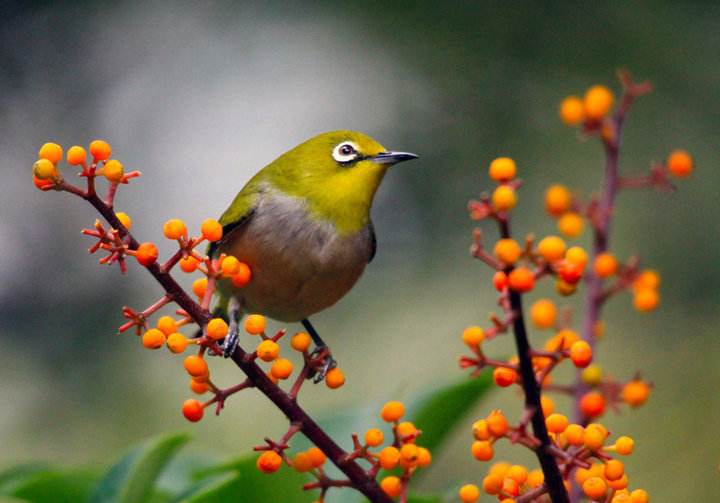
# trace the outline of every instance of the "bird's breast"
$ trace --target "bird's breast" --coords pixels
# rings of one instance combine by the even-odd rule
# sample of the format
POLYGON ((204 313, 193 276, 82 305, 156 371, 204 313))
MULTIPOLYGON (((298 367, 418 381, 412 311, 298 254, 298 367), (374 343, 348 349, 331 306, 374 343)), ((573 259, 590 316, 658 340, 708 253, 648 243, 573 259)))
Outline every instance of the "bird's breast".
POLYGON ((219 250, 225 253, 232 254, 249 265, 252 271, 252 279, 246 287, 234 290, 233 294, 240 300, 246 312, 261 313, 281 321, 298 321, 332 305, 348 292, 363 272, 371 253, 371 231, 366 227, 355 233, 349 234, 340 234, 331 222, 319 219, 312 215, 302 199, 266 190, 261 197, 249 222, 232 232, 219 250))

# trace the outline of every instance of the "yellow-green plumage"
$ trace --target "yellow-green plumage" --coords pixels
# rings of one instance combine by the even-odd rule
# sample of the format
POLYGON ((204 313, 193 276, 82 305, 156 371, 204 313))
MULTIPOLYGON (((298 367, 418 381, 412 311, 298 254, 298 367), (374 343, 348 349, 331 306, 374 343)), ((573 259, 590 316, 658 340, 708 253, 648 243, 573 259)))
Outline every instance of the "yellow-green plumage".
POLYGON ((335 303, 354 285, 374 253, 374 235, 370 218, 370 209, 376 191, 388 167, 396 162, 413 158, 413 154, 389 153, 376 141, 364 134, 350 131, 337 131, 318 135, 287 152, 257 173, 243 188, 220 219, 225 231, 224 238, 210 251, 230 254, 247 263, 252 271, 252 280, 245 288, 233 288, 229 281, 222 281, 219 288, 223 297, 235 296, 245 312, 259 313, 284 321, 299 321, 335 303))

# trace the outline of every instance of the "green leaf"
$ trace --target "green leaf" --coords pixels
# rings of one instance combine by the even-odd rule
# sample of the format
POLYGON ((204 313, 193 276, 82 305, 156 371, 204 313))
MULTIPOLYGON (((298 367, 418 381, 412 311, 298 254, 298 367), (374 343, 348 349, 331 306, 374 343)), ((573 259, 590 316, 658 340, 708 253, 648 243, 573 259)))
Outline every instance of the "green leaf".
POLYGON ((27 463, 10 467, 0 472, 0 494, 5 495, 9 495, 17 485, 21 483, 28 477, 36 473, 49 470, 51 466, 49 463, 27 463))
POLYGON ((438 448, 447 439, 454 429, 470 411, 492 388, 492 375, 488 372, 483 372, 480 376, 470 379, 466 378, 459 382, 434 389, 409 402, 407 418, 423 431, 418 443, 432 451, 438 448))
POLYGON ((259 471, 256 466, 257 454, 247 456, 213 467, 196 472, 197 477, 204 478, 198 484, 196 488, 177 500, 178 503, 220 503, 228 501, 241 501, 245 503, 265 503, 269 501, 287 503, 307 503, 316 499, 317 491, 305 492, 302 485, 313 480, 307 475, 298 473, 284 465, 279 472, 274 474, 265 474, 259 471))
POLYGON ((416 495, 410 495, 408 499, 408 503, 443 503, 442 498, 438 496, 416 495))
POLYGON ((14 487, 10 495, 30 502, 47 503, 72 503, 80 501, 86 501, 101 474, 97 470, 89 469, 78 469, 76 470, 47 470, 33 473, 24 479, 14 487))
POLYGON ((129 451, 122 459, 109 469, 95 489, 90 499, 90 503, 138 503, 150 500, 153 496, 155 482, 161 472, 176 453, 190 438, 185 434, 173 434, 148 440, 129 451))

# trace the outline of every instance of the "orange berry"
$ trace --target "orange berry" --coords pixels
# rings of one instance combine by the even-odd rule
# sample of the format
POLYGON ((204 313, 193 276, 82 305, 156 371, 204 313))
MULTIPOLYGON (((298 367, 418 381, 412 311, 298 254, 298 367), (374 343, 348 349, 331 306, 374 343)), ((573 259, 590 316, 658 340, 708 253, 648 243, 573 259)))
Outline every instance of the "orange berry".
POLYGON ((591 418, 600 416, 604 413, 605 407, 605 400, 601 393, 595 392, 589 392, 582 397, 580 403, 580 408, 584 416, 591 418))
POLYGON ((652 311, 657 308, 660 298, 658 291, 654 289, 646 288, 638 288, 634 294, 634 305, 635 309, 641 312, 647 312, 652 311))
POLYGON ((282 458, 277 452, 273 451, 264 451, 258 458, 256 464, 258 469, 264 473, 273 473, 277 471, 281 467, 282 463, 282 458))
POLYGON ((545 194, 545 205, 547 212, 554 216, 559 216, 568 211, 572 204, 572 196, 568 188, 562 185, 552 185, 547 190, 545 194))
POLYGON ((310 335, 304 332, 297 332, 291 339, 291 347, 295 350, 301 352, 305 352, 309 347, 312 341, 310 335))
POLYGON ((400 460, 400 450, 393 446, 388 446, 381 450, 379 457, 379 461, 382 468, 386 470, 390 470, 395 468, 398 464, 400 460))
POLYGON ((588 89, 584 97, 583 103, 585 116, 590 120, 595 121, 599 121, 607 115, 611 109, 614 103, 614 95, 607 87, 600 85, 596 85, 588 89))
POLYGON ((173 317, 169 316, 163 316, 158 319, 157 324, 157 328, 162 331, 165 335, 169 335, 177 331, 178 327, 173 317))
POLYGON ((238 269, 236 273, 232 275, 231 279, 233 286, 237 288, 241 288, 245 286, 250 282, 252 275, 250 267, 246 264, 242 262, 239 262, 238 269))
POLYGON ((566 248, 565 242, 560 238, 556 236, 549 236, 542 239, 538 244, 537 251, 546 261, 551 263, 560 260, 565 256, 566 248))
POLYGON ((309 471, 313 468, 312 462, 309 456, 306 452, 299 452, 293 457, 292 464, 293 468, 297 471, 301 473, 309 471))
POLYGON ((591 347, 584 339, 573 343, 570 349, 570 357, 576 367, 580 368, 584 368, 588 366, 592 360, 593 352, 591 347))
POLYGON ((523 251, 519 244, 515 240, 507 238, 499 239, 494 248, 494 256, 507 265, 513 265, 520 257, 523 251))
POLYGON ((257 347, 256 351, 259 358, 266 362, 271 362, 275 360, 279 357, 280 351, 280 346, 275 342, 271 340, 263 340, 257 347))
POLYGON ((217 220, 211 219, 206 219, 201 225, 201 232, 204 238, 211 242, 215 242, 221 239, 223 235, 223 229, 221 224, 217 220))
POLYGON ((39 159, 45 159, 49 161, 53 164, 56 164, 62 160, 63 152, 62 147, 55 143, 45 143, 40 149, 38 153, 39 159))
POLYGON ((412 422, 405 421, 399 423, 396 428, 397 434, 402 442, 413 443, 416 438, 419 434, 419 431, 412 422))
POLYGON ((93 140, 89 146, 89 150, 95 161, 103 161, 109 159, 112 152, 110 145, 106 142, 102 140, 93 140))
POLYGON ((491 437, 489 430, 487 421, 485 419, 481 419, 474 422, 472 428, 473 434, 476 440, 489 440, 491 437))
POLYGON ((597 425, 589 425, 585 429, 583 435, 583 442, 586 447, 591 450, 598 450, 602 448, 605 440, 607 437, 607 431, 597 425))
POLYGON ((283 358, 278 358, 273 364, 270 371, 273 376, 278 379, 282 380, 287 379, 291 375, 293 368, 292 362, 290 360, 283 358))
POLYGON ((567 428, 569 424, 568 418, 561 414, 555 413, 548 416, 545 421, 548 431, 554 433, 563 433, 567 428))
POLYGON ((482 343, 485 337, 483 329, 477 326, 471 326, 466 328, 463 332, 463 342, 467 345, 471 347, 475 347, 482 343))
POLYGON ((598 365, 591 365, 584 369, 581 375, 583 382, 591 386, 595 386, 599 385, 602 381, 603 373, 602 368, 598 365))
POLYGON ((69 165, 80 165, 85 163, 87 155, 85 149, 80 146, 73 146, 67 151, 66 158, 69 165))
POLYGON ((40 159, 33 164, 33 173, 34 177, 40 180, 44 181, 57 178, 58 174, 56 167, 53 163, 46 159, 40 159))
POLYGON ((380 445, 384 442, 384 434, 380 429, 376 428, 372 428, 366 432, 365 437, 365 442, 368 446, 372 447, 376 447, 380 445))
POLYGON ((232 256, 226 256, 222 261, 220 265, 221 272, 223 276, 230 277, 239 272, 240 265, 240 261, 236 257, 232 256))
POLYGON ((182 410, 183 414, 187 420, 193 422, 197 422, 201 420, 203 416, 204 410, 202 403, 195 399, 188 399, 183 403, 182 410))
POLYGON ((192 287, 193 293, 201 299, 204 297, 208 283, 207 278, 198 278, 193 282, 192 287))
POLYGON ((645 382, 641 380, 633 380, 625 384, 622 393, 622 397, 625 402, 632 407, 637 407, 644 404, 648 399, 650 392, 650 386, 645 382))
POLYGON ((501 387, 507 387, 515 383, 517 379, 517 372, 513 369, 505 367, 496 367, 493 372, 493 378, 496 384, 501 387))
POLYGON ((583 231, 584 225, 583 219, 578 213, 570 211, 562 214, 558 221, 557 225, 560 232, 569 237, 577 237, 581 235, 583 231))
POLYGON ((495 437, 501 437, 505 435, 509 429, 509 425, 504 415, 501 411, 497 410, 490 413, 487 418, 488 428, 491 434, 495 437))
POLYGON ((187 238, 187 229, 185 224, 182 220, 178 219, 170 219, 164 224, 163 228, 163 232, 166 238, 173 240, 177 240, 181 238, 187 238))
POLYGON ((398 401, 390 401, 385 404, 381 409, 380 416, 384 421, 389 422, 395 422, 399 420, 404 415, 405 409, 403 403, 398 401))
POLYGON ((181 259, 179 262, 180 267, 183 272, 190 273, 194 272, 198 268, 199 262, 193 255, 189 255, 186 257, 181 259))
POLYGON ((577 289, 577 283, 572 284, 565 282, 562 278, 558 278, 555 285, 556 291, 562 296, 567 296, 571 295, 575 293, 577 289))
POLYGON ((505 476, 512 479, 516 482, 521 485, 525 483, 528 477, 528 469, 521 465, 514 465, 509 468, 505 476))
POLYGON ((380 487, 386 494, 392 498, 394 498, 400 495, 402 491, 402 482, 398 477, 394 476, 388 476, 383 478, 380 482, 380 487))
POLYGON ((116 216, 120 222, 125 228, 126 230, 130 230, 132 226, 132 220, 126 213, 122 212, 117 212, 116 216))
POLYGON ((336 389, 342 387, 345 382, 345 377, 343 373, 340 369, 336 367, 329 370, 325 377, 325 382, 328 388, 332 389, 336 389))
POLYGON ((615 257, 610 253, 600 253, 595 259, 593 266, 595 274, 600 278, 606 278, 615 274, 618 269, 618 263, 615 257))
POLYGON ((149 349, 158 349, 164 345, 166 341, 166 336, 161 330, 155 329, 149 329, 144 333, 142 338, 142 342, 145 347, 149 349))
POLYGON ((500 493, 503 489, 504 478, 498 475, 490 474, 483 479, 483 489, 487 494, 492 495, 496 495, 500 493))
POLYGON ((517 200, 517 196, 514 189, 508 185, 499 185, 493 192, 491 199, 494 210, 499 212, 508 211, 515 207, 517 200))
POLYGON ((472 455, 479 461, 488 461, 493 458, 494 452, 492 444, 488 441, 477 441, 477 440, 472 443, 471 448, 472 455))
POLYGON ((508 285, 508 279, 506 273, 503 271, 497 271, 493 276, 493 284, 497 291, 502 292, 508 285))
POLYGON ((570 262, 579 266, 583 271, 587 264, 589 258, 587 252, 582 248, 578 246, 573 246, 568 249, 565 257, 566 261, 570 262))
MULTIPOLYGON (((520 488, 518 483, 513 479, 508 477, 504 479, 503 484, 502 492, 510 495, 514 497, 519 495, 520 488)), ((507 500, 504 499, 500 502, 502 503, 507 500)), ((509 501, 513 501, 512 499, 509 501)))
POLYGON ((567 440, 570 445, 577 446, 584 444, 584 429, 581 425, 572 423, 568 425, 564 432, 567 440))
POLYGON ((510 289, 517 292, 524 293, 531 291, 534 287, 535 279, 533 272, 525 267, 518 267, 510 272, 508 276, 508 281, 510 289))
POLYGON ((555 408, 555 404, 551 398, 545 395, 541 395, 541 407, 544 416, 548 416, 554 412, 555 408))
POLYGON ((543 329, 551 328, 555 325, 557 316, 557 309, 554 303, 548 299, 540 299, 532 305, 530 312, 531 319, 536 328, 543 329))
POLYGON ((516 174, 516 165, 513 159, 506 157, 499 157, 492 161, 489 168, 489 174, 490 178, 498 182, 507 182, 513 179, 516 174))
POLYGON ((37 188, 41 190, 45 187, 51 186, 55 184, 54 183, 53 180, 47 180, 41 179, 34 175, 33 176, 33 182, 36 187, 37 188))
POLYGON ((142 265, 147 267, 155 263, 158 257, 158 250, 154 243, 148 242, 144 243, 140 244, 135 252, 135 256, 138 262, 142 265))
POLYGON ((535 488, 541 486, 544 482, 544 475, 541 469, 533 469, 528 474, 527 483, 531 488, 535 488))
POLYGON ((559 279, 564 283, 571 286, 574 292, 575 285, 581 280, 583 269, 577 264, 566 260, 561 266, 558 271, 559 275, 559 279))
POLYGON ((418 447, 414 444, 408 443, 401 446, 400 451, 400 461, 407 466, 412 466, 417 462, 418 454, 418 447))
POLYGON ((176 354, 184 352, 187 347, 189 343, 188 339, 181 333, 176 332, 170 334, 167 338, 166 344, 171 352, 176 354))
POLYGON ((202 394, 206 393, 209 389, 209 383, 205 382, 198 381, 194 379, 190 379, 190 387, 193 392, 197 394, 202 394))
POLYGON ((264 316, 257 314, 251 314, 246 318, 244 326, 247 333, 251 335, 259 335, 264 333, 265 329, 266 321, 264 316))
POLYGON ((430 452, 427 448, 419 447, 418 450, 417 462, 417 466, 423 468, 429 466, 432 460, 432 457, 430 452))
POLYGON ((693 158, 686 150, 674 150, 669 156, 667 160, 667 167, 669 172, 674 176, 680 178, 688 177, 692 173, 693 167, 693 158))
POLYGON ((203 358, 197 355, 190 355, 185 358, 184 363, 184 367, 190 376, 194 377, 203 377, 209 373, 208 365, 203 358))
POLYGON ((617 480, 621 478, 624 474, 624 466, 622 462, 615 459, 611 459, 606 462, 605 465, 604 475, 607 480, 617 480))
POLYGON ((576 96, 567 96, 561 103, 559 111, 560 117, 564 124, 571 126, 575 126, 581 123, 584 118, 584 109, 582 100, 576 96))
POLYGON ((658 289, 661 281, 659 273, 656 270, 642 270, 635 279, 633 283, 633 287, 637 289, 645 288, 654 289, 658 289))
POLYGON ((649 503, 649 497, 648 493, 644 490, 640 489, 636 489, 630 494, 632 503, 649 503))
POLYGON ((306 452, 309 457, 313 467, 318 468, 322 466, 326 461, 326 456, 320 448, 314 446, 309 449, 306 452))
POLYGON ((589 477, 582 485, 583 491, 587 497, 593 500, 597 500, 604 499, 607 488, 607 484, 602 478, 598 477, 589 477))
POLYGON ((223 339, 228 335, 229 328, 226 322, 221 318, 212 318, 208 323, 206 329, 206 334, 210 339, 217 340, 223 339))
POLYGON ((631 437, 625 436, 621 436, 616 440, 615 445, 615 449, 618 454, 623 455, 629 455, 633 452, 634 448, 634 441, 631 437))
POLYGON ((121 181, 124 174, 124 169, 123 164, 113 158, 112 160, 106 161, 102 169, 102 173, 108 181, 115 183, 119 183, 121 181))
POLYGON ((460 488, 458 493, 460 500, 464 503, 475 503, 479 500, 480 496, 480 491, 477 485, 471 484, 466 484, 460 488))

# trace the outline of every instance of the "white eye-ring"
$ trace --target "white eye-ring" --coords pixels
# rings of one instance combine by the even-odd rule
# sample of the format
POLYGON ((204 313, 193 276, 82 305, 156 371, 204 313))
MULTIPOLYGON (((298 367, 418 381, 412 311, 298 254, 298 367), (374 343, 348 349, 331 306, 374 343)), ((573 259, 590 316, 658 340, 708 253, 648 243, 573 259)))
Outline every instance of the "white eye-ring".
POLYGON ((350 141, 346 141, 339 144, 333 149, 332 155, 335 160, 340 163, 346 163, 352 161, 358 157, 358 152, 357 145, 350 141))

